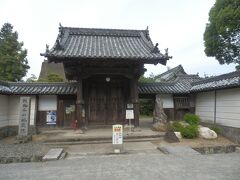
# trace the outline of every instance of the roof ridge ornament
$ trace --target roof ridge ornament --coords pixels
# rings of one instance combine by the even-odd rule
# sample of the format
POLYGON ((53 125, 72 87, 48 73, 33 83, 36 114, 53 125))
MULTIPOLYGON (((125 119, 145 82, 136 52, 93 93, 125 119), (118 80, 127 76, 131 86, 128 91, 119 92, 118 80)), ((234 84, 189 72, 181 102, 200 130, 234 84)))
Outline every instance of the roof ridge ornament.
POLYGON ((146 30, 146 37, 148 41, 151 41, 149 34, 149 26, 147 26, 145 32, 146 30))
POLYGON ((165 54, 164 55, 167 60, 170 59, 172 59, 172 56, 169 56, 168 53, 168 48, 165 48, 167 49, 163 49, 165 50, 165 54))
POLYGON ((160 53, 160 49, 159 51, 158 46, 160 44, 156 43, 152 51, 152 53, 160 53))
POLYGON ((58 50, 63 50, 63 48, 60 43, 60 40, 58 38, 56 41, 56 45, 55 49, 58 50))
POLYGON ((63 36, 64 32, 63 31, 63 27, 61 23, 59 23, 59 37, 61 38, 63 36))
POLYGON ((50 45, 46 44, 46 49, 45 53, 48 54, 49 52, 49 46, 50 45))

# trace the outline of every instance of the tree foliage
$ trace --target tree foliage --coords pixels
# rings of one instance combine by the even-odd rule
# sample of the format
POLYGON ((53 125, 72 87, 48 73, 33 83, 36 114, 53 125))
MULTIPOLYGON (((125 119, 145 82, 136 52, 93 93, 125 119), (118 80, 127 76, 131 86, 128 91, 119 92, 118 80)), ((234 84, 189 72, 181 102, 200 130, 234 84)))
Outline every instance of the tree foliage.
POLYGON ((39 79, 38 82, 63 82, 64 80, 59 74, 51 73, 49 74, 48 74, 46 78, 42 79, 39 79))
POLYGON ((0 33, 0 80, 9 81, 20 81, 22 77, 26 75, 27 71, 29 68, 27 58, 26 59, 27 54, 27 50, 23 48, 23 42, 18 42, 18 35, 17 31, 13 32, 13 26, 9 23, 5 23, 2 27, 0 33))
POLYGON ((240 64, 240 0, 216 0, 215 4, 211 9, 209 13, 209 22, 206 26, 204 37, 205 52, 207 56, 215 57, 219 62, 221 64, 226 64, 233 63, 240 64))
POLYGON ((27 82, 36 82, 37 80, 37 79, 36 75, 32 74, 31 73, 31 77, 27 78, 26 81, 27 82))
POLYGON ((139 82, 142 83, 154 83, 155 81, 155 76, 152 72, 149 77, 146 77, 143 75, 139 78, 139 82))

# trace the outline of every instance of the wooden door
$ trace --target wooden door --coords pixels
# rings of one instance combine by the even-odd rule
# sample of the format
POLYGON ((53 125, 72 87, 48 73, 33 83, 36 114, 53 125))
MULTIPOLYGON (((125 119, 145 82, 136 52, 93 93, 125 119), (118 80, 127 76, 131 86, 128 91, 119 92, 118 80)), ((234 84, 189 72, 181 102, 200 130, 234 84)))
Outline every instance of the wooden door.
POLYGON ((76 115, 75 111, 76 113, 75 101, 73 100, 64 100, 64 127, 72 127, 72 123, 76 120, 76 115))
POLYGON ((76 120, 76 104, 75 106, 76 97, 66 96, 60 96, 58 100, 58 106, 57 121, 57 125, 60 127, 71 127, 74 120, 76 120))
POLYGON ((112 82, 109 82, 94 80, 88 82, 87 94, 86 103, 86 108, 87 112, 86 113, 89 125, 90 124, 102 124, 102 125, 118 123, 122 123, 124 119, 125 113, 125 102, 126 96, 124 96, 124 85, 125 84, 120 81, 115 80, 117 81, 112 80, 112 82))

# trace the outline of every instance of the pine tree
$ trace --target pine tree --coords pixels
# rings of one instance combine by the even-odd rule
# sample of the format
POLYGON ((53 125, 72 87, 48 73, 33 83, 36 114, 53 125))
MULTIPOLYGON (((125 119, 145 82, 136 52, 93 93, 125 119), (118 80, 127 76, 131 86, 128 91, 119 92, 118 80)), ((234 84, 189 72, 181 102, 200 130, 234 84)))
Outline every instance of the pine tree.
POLYGON ((5 23, 2 27, 0 33, 0 80, 7 81, 19 81, 26 75, 27 71, 30 67, 28 66, 28 62, 26 57, 27 55, 27 50, 23 48, 23 42, 18 42, 18 35, 17 31, 13 32, 13 26, 9 23, 5 23))

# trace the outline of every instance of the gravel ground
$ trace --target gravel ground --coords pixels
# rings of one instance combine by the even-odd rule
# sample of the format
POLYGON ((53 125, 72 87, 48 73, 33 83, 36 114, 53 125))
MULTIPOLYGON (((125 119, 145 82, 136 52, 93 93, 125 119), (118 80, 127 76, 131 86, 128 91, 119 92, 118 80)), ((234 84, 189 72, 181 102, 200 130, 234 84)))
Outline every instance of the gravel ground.
POLYGON ((7 142, 3 140, 0 140, 0 163, 22 162, 39 161, 40 161, 42 157, 42 156, 46 154, 49 148, 41 143, 42 142, 31 142, 20 144, 15 144, 7 142))

